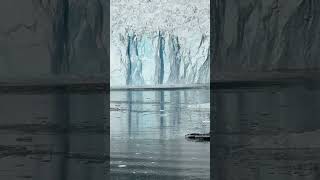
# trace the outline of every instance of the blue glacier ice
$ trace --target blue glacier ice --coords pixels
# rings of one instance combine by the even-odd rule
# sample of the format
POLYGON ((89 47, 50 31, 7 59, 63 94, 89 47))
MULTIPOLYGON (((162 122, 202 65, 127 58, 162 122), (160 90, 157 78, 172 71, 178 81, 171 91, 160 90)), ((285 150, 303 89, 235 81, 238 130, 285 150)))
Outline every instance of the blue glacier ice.
POLYGON ((153 1, 135 0, 129 1, 123 0, 117 1, 113 0, 111 3, 111 66, 110 72, 111 82, 111 86, 128 86, 161 85, 179 85, 209 83, 210 68, 209 47, 210 42, 209 29, 209 1, 205 0, 201 0, 197 3, 190 0, 165 0, 153 1))

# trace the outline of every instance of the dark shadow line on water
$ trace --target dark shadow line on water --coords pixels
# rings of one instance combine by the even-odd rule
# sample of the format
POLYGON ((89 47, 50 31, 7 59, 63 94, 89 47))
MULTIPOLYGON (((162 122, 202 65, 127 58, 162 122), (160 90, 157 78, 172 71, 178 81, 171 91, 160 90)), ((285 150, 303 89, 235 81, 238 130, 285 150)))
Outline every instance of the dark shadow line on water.
POLYGON ((278 80, 273 80, 253 81, 220 81, 212 82, 210 83, 211 89, 212 90, 228 89, 247 88, 254 88, 273 87, 290 87, 299 86, 303 85, 312 88, 320 88, 320 80, 310 79, 280 79, 278 80))
POLYGON ((48 84, 40 85, 24 84, 12 85, 0 84, 0 93, 3 94, 53 94, 51 93, 62 94, 68 93, 77 94, 77 93, 84 94, 90 94, 105 93, 109 91, 109 85, 105 83, 88 83, 84 84, 66 84, 46 85, 48 84))

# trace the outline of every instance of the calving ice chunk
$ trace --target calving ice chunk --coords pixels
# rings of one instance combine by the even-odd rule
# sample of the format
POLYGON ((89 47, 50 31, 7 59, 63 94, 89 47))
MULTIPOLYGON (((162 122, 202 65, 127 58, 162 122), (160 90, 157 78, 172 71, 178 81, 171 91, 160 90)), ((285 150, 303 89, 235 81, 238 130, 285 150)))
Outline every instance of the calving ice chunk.
POLYGON ((209 1, 205 0, 199 0, 197 1, 188 0, 111 0, 111 86, 142 85, 177 84, 209 83, 209 71, 210 67, 209 48, 210 39, 209 34, 210 27, 209 26, 210 17, 209 1))

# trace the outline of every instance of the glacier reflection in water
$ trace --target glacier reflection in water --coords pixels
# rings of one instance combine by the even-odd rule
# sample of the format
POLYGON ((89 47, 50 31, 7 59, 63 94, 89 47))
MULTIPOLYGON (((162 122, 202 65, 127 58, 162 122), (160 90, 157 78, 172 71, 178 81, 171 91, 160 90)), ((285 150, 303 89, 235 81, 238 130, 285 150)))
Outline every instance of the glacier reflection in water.
POLYGON ((209 131, 210 127, 209 118, 209 89, 198 89, 188 90, 176 90, 128 91, 111 91, 110 117, 111 135, 111 179, 191 179, 198 178, 209 179, 210 165, 209 157, 210 153, 209 143, 201 143, 187 141, 184 137, 185 134, 193 132, 205 133, 209 131))
POLYGON ((33 87, 33 91, 20 91, 24 88, 17 88, 16 92, 0 92, 0 153, 1 157, 0 166, 0 179, 17 180, 23 179, 54 180, 71 180, 108 179, 109 171, 108 165, 109 157, 109 133, 105 127, 109 125, 106 120, 106 97, 105 92, 93 92, 87 91, 83 94, 63 91, 64 87, 56 91, 56 87, 33 87))

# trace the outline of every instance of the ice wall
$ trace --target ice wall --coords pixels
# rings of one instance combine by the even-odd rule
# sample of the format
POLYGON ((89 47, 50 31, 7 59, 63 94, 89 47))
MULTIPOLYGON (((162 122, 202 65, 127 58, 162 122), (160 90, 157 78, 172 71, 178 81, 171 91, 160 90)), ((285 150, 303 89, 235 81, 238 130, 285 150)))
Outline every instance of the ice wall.
POLYGON ((48 76, 54 76, 58 74, 73 75, 82 75, 86 76, 95 74, 102 75, 106 74, 109 68, 108 63, 109 50, 108 45, 110 41, 109 36, 109 6, 107 1, 97 0, 34 0, 30 1, 8 0, 3 0, 0 4, 0 75, 1 78, 11 77, 24 78, 48 76))
POLYGON ((320 2, 313 0, 252 0, 244 1, 222 0, 216 0, 212 2, 213 10, 212 16, 213 22, 214 55, 212 56, 215 60, 213 65, 214 73, 219 74, 227 72, 239 73, 244 72, 264 72, 277 71, 275 72, 291 71, 318 70, 320 66, 319 60, 320 52, 320 34, 318 33, 320 29, 320 2))
POLYGON ((110 71, 111 75, 111 86, 142 85, 177 84, 184 84, 205 83, 209 82, 210 64, 209 51, 209 29, 210 13, 208 0, 201 0, 197 2, 189 0, 165 0, 155 1, 135 0, 131 1, 123 0, 118 1, 114 0, 111 4, 111 67, 110 71))

